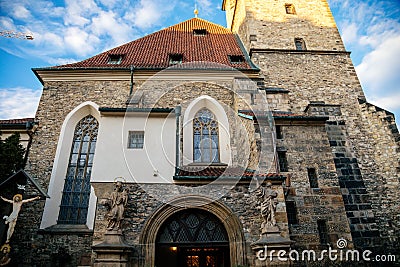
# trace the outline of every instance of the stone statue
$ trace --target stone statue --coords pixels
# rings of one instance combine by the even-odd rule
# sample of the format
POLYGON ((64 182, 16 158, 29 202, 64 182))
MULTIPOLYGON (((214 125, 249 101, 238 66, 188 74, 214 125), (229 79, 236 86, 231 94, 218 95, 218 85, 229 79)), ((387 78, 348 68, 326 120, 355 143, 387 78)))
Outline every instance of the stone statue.
POLYGON ((115 183, 115 188, 111 196, 110 203, 109 202, 110 210, 107 216, 108 221, 107 230, 120 230, 121 228, 121 223, 124 218, 124 212, 128 199, 128 194, 127 189, 123 189, 123 184, 120 180, 115 183))
POLYGON ((261 227, 262 233, 266 233, 268 228, 277 226, 276 225, 275 214, 277 201, 276 199, 278 195, 277 191, 271 189, 272 184, 269 182, 267 182, 265 187, 260 186, 258 192, 257 191, 257 196, 260 200, 260 206, 261 216, 263 220, 261 227))
POLYGON ((8 230, 7 233, 7 238, 6 243, 9 243, 15 227, 20 210, 21 210, 22 204, 33 201, 37 199, 40 199, 40 196, 36 196, 36 197, 24 200, 22 200, 22 195, 20 194, 15 194, 12 201, 1 196, 0 196, 2 200, 10 203, 13 204, 13 209, 12 213, 8 216, 4 216, 3 219, 5 220, 5 224, 9 224, 8 230))
POLYGON ((0 266, 4 266, 10 263, 11 259, 9 256, 9 255, 11 248, 9 244, 5 244, 1 247, 0 252, 0 266))

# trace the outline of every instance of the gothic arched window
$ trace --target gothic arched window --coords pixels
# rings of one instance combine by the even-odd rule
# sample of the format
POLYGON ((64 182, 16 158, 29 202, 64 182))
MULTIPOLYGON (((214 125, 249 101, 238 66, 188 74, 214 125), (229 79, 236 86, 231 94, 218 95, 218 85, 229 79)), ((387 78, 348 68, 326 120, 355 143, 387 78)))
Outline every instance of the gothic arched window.
POLYGON ((58 224, 85 224, 88 210, 90 191, 90 180, 94 154, 96 145, 99 123, 92 115, 88 115, 78 122, 75 129, 65 181, 58 220, 58 224))
POLYGON ((216 163, 220 161, 219 156, 219 134, 218 121, 216 121, 213 113, 207 108, 203 108, 197 112, 193 120, 193 158, 195 163, 216 163))

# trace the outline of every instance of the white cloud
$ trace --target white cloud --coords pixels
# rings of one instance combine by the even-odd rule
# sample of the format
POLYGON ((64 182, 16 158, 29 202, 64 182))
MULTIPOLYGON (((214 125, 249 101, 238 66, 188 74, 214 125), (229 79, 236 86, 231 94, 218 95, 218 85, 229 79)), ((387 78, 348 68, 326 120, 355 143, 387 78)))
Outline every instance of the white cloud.
POLYGON ((16 28, 14 24, 14 22, 11 18, 2 16, 1 18, 0 16, 0 25, 1 29, 8 30, 15 30, 16 28))
POLYGON ((94 34, 99 35, 107 35, 111 36, 115 44, 120 44, 129 40, 130 33, 132 32, 130 26, 121 21, 116 19, 118 15, 110 11, 108 12, 101 11, 98 16, 93 18, 92 21, 93 23, 91 28, 94 34))
POLYGON ((66 5, 66 13, 64 19, 64 23, 67 25, 75 25, 80 26, 82 27, 90 22, 90 18, 93 14, 97 13, 99 9, 95 2, 92 0, 67 0, 65 1, 66 5))
POLYGON ((351 23, 343 26, 342 33, 342 38, 344 43, 348 44, 357 42, 359 37, 358 36, 358 28, 357 24, 353 23, 351 23))
POLYGON ((67 28, 64 34, 64 42, 68 49, 79 56, 85 56, 92 53, 95 51, 95 47, 94 47, 99 41, 98 37, 91 34, 83 30, 78 27, 69 27, 71 28, 67 28))
POLYGON ((366 55, 363 59, 360 65, 356 66, 356 70, 364 87, 368 89, 368 91, 378 91, 383 90, 395 92, 399 91, 400 81, 400 65, 399 61, 400 55, 400 31, 399 34, 383 41, 376 49, 366 55))
POLYGON ((146 29, 151 27, 159 23, 161 18, 160 6, 156 5, 158 4, 151 0, 141 0, 140 3, 139 8, 135 9, 133 13, 130 14, 133 16, 128 16, 132 18, 134 23, 136 27, 138 27, 142 29, 146 29))
MULTIPOLYGON (((400 112, 400 92, 396 92, 388 96, 374 95, 371 96, 369 100, 372 104, 377 105, 377 106, 385 109, 392 112, 396 110, 399 110, 400 112)), ((400 118, 396 118, 396 119, 400 119, 400 118)))
POLYGON ((21 5, 17 5, 14 7, 14 11, 13 14, 15 18, 21 19, 25 19, 31 17, 31 15, 28 9, 21 5))
POLYGON ((33 90, 35 89, 16 87, 18 88, 0 88, 0 119, 10 119, 30 117, 34 117, 39 101, 41 94, 41 90, 33 90))

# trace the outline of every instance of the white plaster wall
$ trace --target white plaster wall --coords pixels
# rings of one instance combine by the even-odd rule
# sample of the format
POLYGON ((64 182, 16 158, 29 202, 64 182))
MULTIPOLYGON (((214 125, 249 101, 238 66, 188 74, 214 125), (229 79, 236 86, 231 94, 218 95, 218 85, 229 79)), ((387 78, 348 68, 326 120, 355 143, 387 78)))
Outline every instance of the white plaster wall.
POLYGON ((106 116, 101 118, 102 127, 100 128, 93 165, 92 182, 113 182, 116 177, 123 177, 127 182, 150 183, 172 183, 175 169, 175 148, 176 144, 175 133, 175 115, 171 114, 168 118, 150 116, 140 113, 135 113, 128 117, 120 117, 106 116), (144 131, 144 145, 143 149, 128 149, 128 131, 144 131))

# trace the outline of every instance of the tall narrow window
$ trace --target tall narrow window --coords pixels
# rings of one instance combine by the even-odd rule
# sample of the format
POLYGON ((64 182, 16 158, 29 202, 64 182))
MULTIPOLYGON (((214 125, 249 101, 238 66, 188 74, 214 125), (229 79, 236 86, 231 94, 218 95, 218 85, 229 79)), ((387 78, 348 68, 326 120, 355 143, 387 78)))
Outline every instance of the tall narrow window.
POLYGON ((317 220, 317 224, 320 240, 320 244, 325 245, 327 245, 329 243, 329 239, 327 227, 326 222, 325 220, 317 220))
POLYGON ((278 159, 280 171, 285 172, 289 171, 288 170, 288 165, 286 155, 286 151, 280 151, 276 152, 278 153, 278 159))
POLYGON ((218 123, 215 119, 214 115, 211 111, 206 108, 204 108, 197 112, 193 121, 193 148, 194 155, 193 153, 194 162, 199 163, 215 163, 219 162, 219 133, 218 123))
POLYGON ((279 125, 275 125, 276 133, 276 138, 279 139, 283 139, 282 128, 283 127, 279 125))
POLYGON ((87 215, 90 192, 90 179, 98 132, 98 122, 93 116, 89 115, 79 121, 75 129, 68 167, 67 170, 63 192, 58 220, 58 224, 85 224, 87 215))
POLYGON ((312 188, 318 188, 318 181, 316 172, 315 168, 307 168, 309 181, 311 189, 312 188))
POLYGON ((305 41, 301 38, 295 38, 295 44, 296 50, 300 50, 299 51, 303 50, 307 50, 306 48, 305 41))
POLYGON ((294 201, 287 201, 286 204, 286 209, 288 220, 288 224, 298 224, 297 213, 297 211, 296 206, 294 201))

